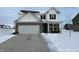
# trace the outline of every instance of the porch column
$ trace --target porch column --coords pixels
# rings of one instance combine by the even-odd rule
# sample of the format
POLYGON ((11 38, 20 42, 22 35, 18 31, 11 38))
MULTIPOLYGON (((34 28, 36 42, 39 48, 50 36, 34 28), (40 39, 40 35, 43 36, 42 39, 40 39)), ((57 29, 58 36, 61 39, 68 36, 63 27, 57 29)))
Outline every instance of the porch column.
POLYGON ((49 27, 49 22, 48 25, 48 34, 50 32, 49 27))

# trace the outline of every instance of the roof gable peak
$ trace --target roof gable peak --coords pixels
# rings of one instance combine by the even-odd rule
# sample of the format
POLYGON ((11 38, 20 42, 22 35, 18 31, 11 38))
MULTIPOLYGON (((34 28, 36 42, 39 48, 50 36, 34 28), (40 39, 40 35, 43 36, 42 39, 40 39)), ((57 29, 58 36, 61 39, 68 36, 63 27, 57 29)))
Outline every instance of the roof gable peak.
POLYGON ((48 9, 46 13, 47 13, 52 9, 56 11, 56 13, 61 13, 54 7, 52 7, 48 9))

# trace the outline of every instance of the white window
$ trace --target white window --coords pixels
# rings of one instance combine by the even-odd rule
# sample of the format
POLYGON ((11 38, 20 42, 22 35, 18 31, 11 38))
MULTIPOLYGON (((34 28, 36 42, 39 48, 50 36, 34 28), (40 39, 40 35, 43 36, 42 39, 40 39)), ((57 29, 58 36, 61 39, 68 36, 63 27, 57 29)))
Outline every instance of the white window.
POLYGON ((50 19, 56 19, 56 14, 50 14, 50 19))
POLYGON ((41 19, 46 19, 46 15, 44 14, 42 14, 41 17, 41 19))

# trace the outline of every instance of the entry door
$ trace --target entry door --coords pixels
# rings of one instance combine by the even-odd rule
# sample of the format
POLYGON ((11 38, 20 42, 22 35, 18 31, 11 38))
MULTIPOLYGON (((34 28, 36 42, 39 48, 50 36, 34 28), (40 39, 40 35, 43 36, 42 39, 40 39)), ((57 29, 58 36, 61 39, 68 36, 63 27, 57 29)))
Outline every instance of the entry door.
POLYGON ((44 26, 42 28, 42 32, 45 33, 49 32, 48 31, 48 27, 46 23, 45 23, 41 26, 44 26))

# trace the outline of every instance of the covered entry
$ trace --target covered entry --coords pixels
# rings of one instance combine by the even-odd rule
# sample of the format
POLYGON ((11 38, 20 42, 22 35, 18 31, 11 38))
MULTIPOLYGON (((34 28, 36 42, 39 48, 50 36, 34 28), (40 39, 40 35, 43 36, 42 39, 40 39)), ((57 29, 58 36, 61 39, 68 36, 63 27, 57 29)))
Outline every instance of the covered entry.
POLYGON ((59 24, 49 24, 49 32, 52 33, 59 33, 60 31, 59 24))
POLYGON ((45 33, 49 32, 48 31, 48 24, 47 23, 43 23, 41 27, 42 28, 42 32, 45 33))
POLYGON ((47 33, 59 33, 60 32, 60 28, 59 24, 55 24, 49 23, 51 24, 47 23, 43 23, 41 27, 42 29, 42 31, 40 32, 47 33))

